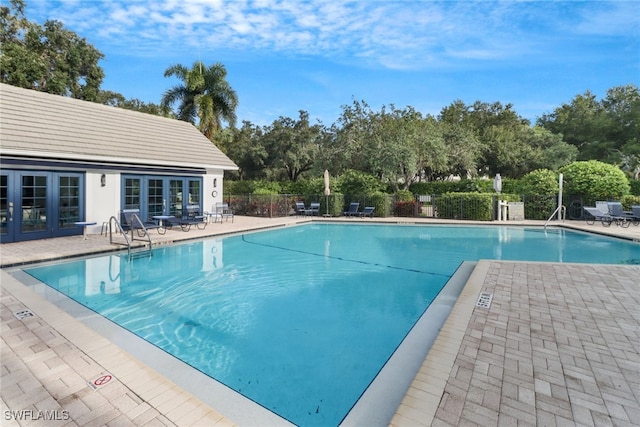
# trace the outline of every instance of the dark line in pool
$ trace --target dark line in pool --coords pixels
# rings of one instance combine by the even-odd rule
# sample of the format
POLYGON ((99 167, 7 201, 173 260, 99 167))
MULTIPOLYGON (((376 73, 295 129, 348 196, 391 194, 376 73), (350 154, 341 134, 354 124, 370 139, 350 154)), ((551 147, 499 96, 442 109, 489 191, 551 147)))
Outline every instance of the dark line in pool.
POLYGON ((335 259, 346 262, 358 263, 368 265, 383 267, 391 269, 400 270, 443 277, 450 278, 451 276, 449 275, 415 269, 400 267, 375 263, 359 260, 321 254, 294 249, 263 243, 253 242, 246 239, 244 233, 241 238, 245 243, 277 249, 309 255, 318 256, 318 257, 335 259))

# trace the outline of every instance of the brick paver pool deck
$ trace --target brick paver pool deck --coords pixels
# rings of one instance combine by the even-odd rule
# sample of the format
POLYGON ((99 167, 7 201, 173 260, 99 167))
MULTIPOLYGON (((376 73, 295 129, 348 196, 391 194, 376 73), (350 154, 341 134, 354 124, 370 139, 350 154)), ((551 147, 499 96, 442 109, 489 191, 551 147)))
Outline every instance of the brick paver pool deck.
MULTIPOLYGON (((522 425, 638 426, 640 418, 640 265, 602 265, 491 261, 479 261, 390 424, 395 426, 522 425), (481 291, 493 295, 489 307, 475 306, 481 291)), ((235 425, 230 420, 142 363, 93 330, 33 292, 3 269, 1 273, 1 352, 0 391, 3 426, 33 425, 188 426, 235 425)), ((0 245, 2 266, 114 250, 105 236, 91 235, 84 241, 80 236, 0 245)), ((212 224, 202 231, 170 231, 164 236, 153 235, 154 244, 289 224, 308 219, 300 218, 264 219, 236 217, 234 223, 212 224)), ((640 241, 640 227, 622 228, 567 222, 564 226, 611 234, 640 241)), ((420 222, 409 219, 388 218, 388 222, 420 222)))

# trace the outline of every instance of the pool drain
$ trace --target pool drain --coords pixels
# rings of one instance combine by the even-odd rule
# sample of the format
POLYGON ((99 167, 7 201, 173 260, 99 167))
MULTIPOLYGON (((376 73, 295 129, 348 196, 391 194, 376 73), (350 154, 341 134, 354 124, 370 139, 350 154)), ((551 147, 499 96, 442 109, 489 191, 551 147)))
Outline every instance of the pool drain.
POLYGON ((493 296, 493 294, 485 292, 481 292, 477 301, 476 306, 482 308, 490 308, 493 296))

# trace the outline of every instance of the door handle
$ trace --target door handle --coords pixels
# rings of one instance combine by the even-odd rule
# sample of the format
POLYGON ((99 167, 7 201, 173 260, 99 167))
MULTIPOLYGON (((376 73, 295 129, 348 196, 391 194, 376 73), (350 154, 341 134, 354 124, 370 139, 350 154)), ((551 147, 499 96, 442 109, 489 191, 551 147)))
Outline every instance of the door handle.
POLYGON ((8 209, 8 221, 12 221, 13 219, 13 212, 14 206, 13 202, 9 202, 8 209))

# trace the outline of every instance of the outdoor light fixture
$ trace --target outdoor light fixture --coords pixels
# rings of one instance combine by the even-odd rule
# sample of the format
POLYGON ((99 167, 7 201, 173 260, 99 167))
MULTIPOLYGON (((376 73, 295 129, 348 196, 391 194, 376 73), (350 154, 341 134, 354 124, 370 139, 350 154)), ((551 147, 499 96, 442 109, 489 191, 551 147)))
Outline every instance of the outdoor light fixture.
POLYGON ((216 188, 217 186, 217 178, 214 178, 213 183, 213 187, 216 188))
POLYGON ((100 179, 101 185, 101 187, 105 187, 106 185, 106 178, 105 174, 102 174, 100 179))

